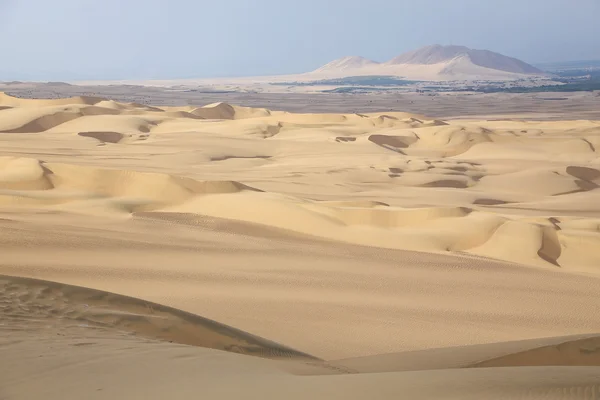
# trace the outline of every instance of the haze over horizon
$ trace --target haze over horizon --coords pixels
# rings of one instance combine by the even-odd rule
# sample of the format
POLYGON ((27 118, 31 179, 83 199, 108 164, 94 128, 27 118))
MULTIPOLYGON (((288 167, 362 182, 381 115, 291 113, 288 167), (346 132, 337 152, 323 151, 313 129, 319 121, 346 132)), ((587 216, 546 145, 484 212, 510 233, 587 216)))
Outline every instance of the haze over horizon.
POLYGON ((432 0, 412 1, 372 0, 368 5, 358 0, 331 0, 327 2, 312 0, 283 2, 275 0, 231 0, 227 2, 179 0, 167 3, 156 0, 122 2, 111 0, 101 2, 22 0, 0 0, 0 34, 9 40, 0 41, 0 53, 4 62, 0 66, 0 81, 22 80, 159 79, 271 75, 301 73, 313 70, 339 57, 359 55, 378 61, 386 61, 402 53, 430 44, 457 45, 489 50, 520 59, 531 64, 563 61, 600 59, 600 48, 597 44, 600 28, 594 19, 600 12, 600 3, 595 0, 579 0, 576 8, 568 0, 494 1, 456 0, 449 2, 432 0))

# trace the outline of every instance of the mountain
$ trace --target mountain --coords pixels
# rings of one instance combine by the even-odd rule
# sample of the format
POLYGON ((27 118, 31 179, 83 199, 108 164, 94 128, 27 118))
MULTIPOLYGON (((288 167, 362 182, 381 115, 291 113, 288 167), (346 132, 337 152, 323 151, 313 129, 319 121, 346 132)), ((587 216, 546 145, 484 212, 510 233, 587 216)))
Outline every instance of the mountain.
POLYGON ((458 58, 467 58, 475 65, 486 68, 513 73, 522 74, 539 74, 543 73, 541 70, 520 60, 487 50, 479 50, 473 49, 463 46, 442 46, 436 44, 405 53, 385 63, 385 65, 414 64, 428 65, 449 62, 458 58))
POLYGON ((407 52, 400 55, 385 63, 385 65, 412 64, 417 64, 430 65, 448 61, 456 57, 467 53, 470 49, 463 46, 451 46, 431 45, 420 48, 416 50, 407 52))
POLYGON ((528 75, 544 75, 543 71, 520 60, 487 50, 477 50, 462 46, 453 46, 431 45, 405 53, 386 62, 380 63, 360 57, 346 57, 332 62, 308 74, 339 77, 357 75, 389 75, 400 76, 410 79, 433 80, 493 80, 500 79, 505 80, 518 79, 528 75))
POLYGON ((338 71, 351 70, 355 69, 375 66, 379 65, 379 63, 369 59, 359 56, 348 56, 332 61, 316 70, 314 72, 318 73, 321 72, 338 71))

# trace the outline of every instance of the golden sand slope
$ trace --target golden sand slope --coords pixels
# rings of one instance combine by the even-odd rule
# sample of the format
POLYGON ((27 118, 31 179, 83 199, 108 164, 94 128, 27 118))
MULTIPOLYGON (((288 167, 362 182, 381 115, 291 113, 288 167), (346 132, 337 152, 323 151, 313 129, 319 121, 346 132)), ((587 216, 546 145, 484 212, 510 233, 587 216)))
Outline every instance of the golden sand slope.
POLYGON ((0 276, 0 313, 3 323, 0 327, 0 347, 3 351, 3 362, 0 366, 0 393, 4 398, 17 399, 35 398, 58 399, 90 398, 95 399, 124 398, 138 399, 185 398, 201 393, 205 396, 224 398, 287 398, 346 399, 410 397, 416 399, 443 398, 456 399, 505 398, 546 399, 596 399, 600 394, 600 336, 561 337, 535 341, 502 343, 423 351, 326 362, 204 318, 159 305, 105 292, 37 280, 0 276))
POLYGON ((60 397, 66 387, 71 398, 164 398, 175 392, 182 398, 201 389, 210 397, 226 386, 230 396, 304 398, 363 398, 368 397, 457 398, 594 398, 600 395, 598 361, 600 273, 600 123, 595 121, 443 121, 412 114, 297 114, 216 104, 203 107, 153 107, 94 98, 23 100, 0 94, 0 274, 50 280, 80 287, 11 278, 0 278, 0 347, 9 363, 0 365, 0 398, 60 397), (26 361, 38 353, 44 360, 26 361), (86 389, 100 383, 97 393, 86 389))
POLYGON ((421 349, 600 332, 600 320, 595 299, 600 297, 600 277, 564 272, 556 268, 532 268, 480 258, 383 249, 333 242, 254 224, 191 214, 149 212, 136 213, 133 218, 117 220, 102 215, 88 216, 56 211, 15 211, 0 214, 0 241, 3 245, 0 271, 5 274, 44 279, 115 292, 174 307, 212 319, 325 359, 345 358, 421 349))

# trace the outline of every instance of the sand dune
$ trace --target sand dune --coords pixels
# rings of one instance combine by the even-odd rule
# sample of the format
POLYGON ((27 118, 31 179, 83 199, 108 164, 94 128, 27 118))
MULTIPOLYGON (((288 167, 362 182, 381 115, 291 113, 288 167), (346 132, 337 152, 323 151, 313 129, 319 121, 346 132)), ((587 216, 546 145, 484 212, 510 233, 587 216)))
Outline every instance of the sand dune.
POLYGON ((152 339, 215 349, 244 354, 270 358, 286 357, 312 360, 316 358, 293 350, 202 317, 158 304, 90 289, 44 281, 11 277, 0 277, 0 295, 3 301, 3 320, 12 319, 19 321, 42 319, 66 319, 76 323, 152 339))
POLYGON ((0 93, 0 105, 14 107, 34 107, 47 106, 70 105, 93 105, 105 100, 104 99, 95 97, 84 96, 80 96, 68 98, 56 99, 26 99, 14 97, 4 93, 0 93))
POLYGON ((448 398, 495 398, 518 397, 530 399, 578 399, 593 398, 600 392, 598 347, 599 336, 589 335, 449 348, 330 361, 324 361, 204 318, 157 304, 95 290, 38 280, 0 276, 0 313, 3 323, 0 332, 14 334, 9 341, 0 338, 5 363, 0 366, 0 381, 3 396, 20 399, 30 396, 43 396, 50 399, 83 397, 90 398, 108 398, 114 394, 131 398, 161 398, 166 393, 182 399, 195 391, 235 397, 243 393, 245 398, 260 398, 266 395, 290 398, 321 398, 360 399, 370 392, 385 397, 411 394, 411 398, 443 397, 448 398), (235 381, 235 385, 221 386, 223 379, 235 381), (27 361, 28 354, 38 355, 35 363, 27 361), (52 351, 63 354, 59 360, 52 351))
POLYGON ((48 106, 37 108, 31 107, 3 109, 3 118, 1 128, 2 132, 25 133, 33 133, 42 132, 76 119, 85 115, 92 115, 113 114, 117 111, 110 109, 106 109, 101 107, 91 106, 67 105, 69 106, 48 106))
POLYGON ((130 398, 164 398, 167 392, 216 394, 226 378, 233 396, 303 398, 364 398, 368 396, 426 398, 592 398, 600 396, 599 319, 595 301, 600 295, 600 129, 599 121, 448 120, 408 113, 299 114, 218 103, 205 106, 165 107, 90 98, 25 100, 0 95, 0 245, 0 347, 6 363, 0 364, 0 398, 61 398, 65 387, 70 398, 112 398, 130 394, 130 398), (147 391, 131 392, 138 381, 147 391), (49 348, 58 349, 63 358, 51 356, 49 348), (90 394, 90 384, 102 389, 90 394))
MULTIPOLYGON (((516 218, 471 207, 428 207, 408 208, 377 204, 370 207, 310 200, 288 195, 267 192, 235 181, 202 181, 165 174, 101 168, 54 163, 45 163, 35 159, 21 158, 0 158, 1 173, 0 178, 0 203, 5 206, 22 207, 34 206, 57 210, 69 210, 92 214, 100 213, 129 215, 136 212, 153 211, 200 214, 261 224, 324 238, 380 247, 440 252, 449 251, 460 251, 532 265, 587 269, 588 263, 560 263, 559 259, 563 246, 559 240, 560 224, 552 224, 550 219, 532 221, 525 217, 516 218), (552 241, 553 250, 548 253, 548 240, 552 241)), ((477 189, 480 185, 465 173, 466 167, 451 167, 448 173, 428 174, 410 173, 412 178, 406 178, 396 169, 392 179, 403 181, 409 185, 436 189, 464 189, 474 184, 477 189)), ((548 172, 548 179, 524 180, 522 172, 517 176, 527 183, 529 192, 542 194, 545 187, 553 188, 549 194, 580 190, 574 181, 548 172), (572 186, 564 186, 562 179, 572 186)), ((580 226, 569 233, 589 238, 589 244, 595 247, 597 230, 593 227, 580 226)), ((490 184, 496 191, 502 190, 501 182, 510 185, 512 175, 490 184)), ((226 161, 236 157, 212 158, 212 161, 226 161)), ((572 219, 562 218, 566 222, 572 219)))
MULTIPOLYGON (((425 371, 464 368, 521 367, 562 366, 597 366, 600 362, 600 353, 597 349, 600 342, 600 334, 555 337, 518 341, 493 343, 489 344, 431 349, 418 351, 386 354, 339 360, 328 361, 328 365, 334 366, 358 373, 372 373, 410 371, 425 371)), ((313 374, 318 371, 302 370, 297 371, 303 374, 313 374)))
POLYGON ((161 108, 96 99, 46 100, 22 100, 3 95, 2 100, 12 107, 2 111, 6 134, 38 134, 56 141, 77 143, 86 153, 90 147, 115 145, 116 160, 125 153, 136 154, 145 142, 156 156, 133 156, 138 160, 114 165, 95 155, 80 159, 91 166, 77 165, 77 160, 69 157, 2 158, 0 202, 6 206, 40 207, 81 212, 128 215, 134 212, 148 211, 187 212, 258 223, 323 238, 379 247, 443 252, 465 252, 529 265, 595 271, 590 265, 597 257, 591 248, 600 242, 597 230, 580 227, 563 233, 560 224, 549 224, 551 218, 566 224, 586 217, 578 211, 594 205, 600 178, 595 148, 597 121, 555 122, 474 121, 446 122, 404 113, 374 114, 293 114, 218 103, 202 107, 161 108), (362 199, 388 204, 372 208, 337 206, 321 201, 342 200, 358 188, 362 199), (587 249, 578 257, 570 257, 566 242, 575 240, 587 249), (316 183, 322 187, 320 194, 298 188, 316 183), (247 184, 231 183, 231 173, 242 176, 247 184), (167 160, 168 174, 153 159, 167 160), (531 210, 547 210, 534 214, 546 218, 531 220, 531 210), (254 165, 260 169, 243 171, 243 165, 254 165), (188 164, 196 171, 190 174, 188 164))

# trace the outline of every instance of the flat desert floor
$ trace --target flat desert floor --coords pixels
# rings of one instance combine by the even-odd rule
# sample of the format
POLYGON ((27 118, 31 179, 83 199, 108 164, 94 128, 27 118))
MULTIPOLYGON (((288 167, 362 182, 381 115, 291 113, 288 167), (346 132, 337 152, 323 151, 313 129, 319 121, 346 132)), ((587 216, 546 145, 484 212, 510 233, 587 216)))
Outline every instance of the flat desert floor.
POLYGON ((392 112, 356 113, 295 113, 217 103, 206 106, 152 106, 87 96, 48 100, 22 99, 0 93, 0 399, 186 399, 190 398, 305 399, 599 399, 600 391, 600 119, 534 120, 516 116, 500 118, 447 118, 433 114, 392 112))
MULTIPOLYGON (((490 93, 454 92, 450 93, 380 92, 353 94, 309 92, 296 91, 302 87, 273 86, 263 82, 252 85, 242 84, 238 86, 214 83, 203 86, 196 85, 167 87, 159 86, 143 86, 128 84, 102 85, 72 85, 60 82, 40 83, 24 82, 0 83, 0 91, 22 98, 60 98, 80 96, 108 98, 119 102, 169 106, 195 106, 223 102, 257 108, 273 109, 297 113, 386 113, 395 111, 429 115, 445 119, 462 119, 466 117, 480 119, 497 119, 516 118, 530 120, 600 120, 600 91, 590 92, 490 93)), ((172 81, 164 83, 174 85, 182 82, 172 81)))

